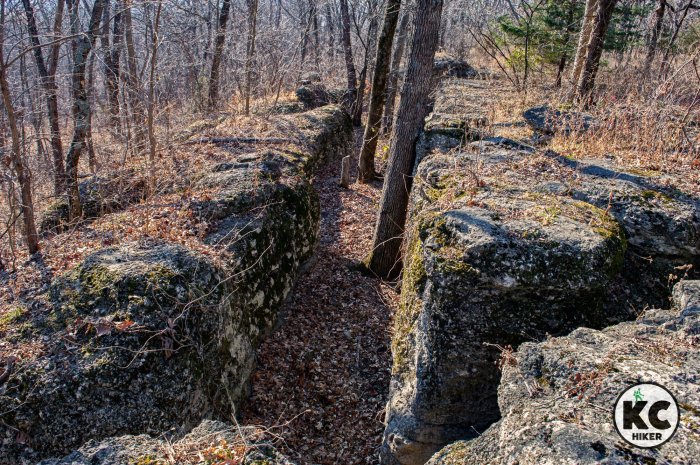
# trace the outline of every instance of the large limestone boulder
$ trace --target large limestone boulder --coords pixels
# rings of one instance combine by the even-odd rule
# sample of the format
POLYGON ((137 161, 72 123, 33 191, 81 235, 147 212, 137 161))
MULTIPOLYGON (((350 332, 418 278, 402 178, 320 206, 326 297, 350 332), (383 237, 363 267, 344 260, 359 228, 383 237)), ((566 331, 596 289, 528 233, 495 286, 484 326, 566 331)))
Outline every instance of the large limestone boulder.
POLYGON ((601 310, 606 287, 621 268, 626 245, 623 230, 615 219, 595 206, 568 198, 529 192, 514 188, 509 189, 486 187, 473 172, 454 166, 459 163, 450 155, 434 155, 421 163, 413 192, 413 212, 409 233, 400 311, 396 316, 392 349, 394 360, 383 455, 384 463, 422 464, 445 443, 482 431, 499 418, 497 399, 499 347, 516 346, 524 341, 543 338, 548 334, 563 334, 579 326, 601 327, 615 318, 601 310))
POLYGON ((664 175, 620 168, 605 160, 573 160, 551 152, 542 152, 522 142, 501 138, 485 138, 465 145, 463 140, 446 144, 432 133, 420 140, 435 142, 424 145, 411 196, 402 300, 393 335, 394 374, 392 379, 383 454, 384 463, 416 464, 425 462, 442 441, 475 436, 500 417, 495 395, 500 374, 494 364, 503 348, 566 333, 579 327, 601 328, 636 318, 643 308, 668 306, 669 283, 687 273, 690 278, 700 263, 699 236, 700 200, 677 189, 678 179, 664 175))
POLYGON ((232 426, 221 422, 206 420, 178 441, 167 441, 163 439, 156 439, 148 435, 124 436, 98 441, 91 441, 76 451, 61 459, 50 459, 42 461, 38 465, 118 465, 131 464, 166 465, 170 464, 187 465, 217 463, 237 463, 243 465, 294 465, 290 461, 276 450, 273 444, 264 439, 263 435, 256 428, 232 426))
POLYGON ((253 368, 255 348, 277 322, 280 305, 290 291, 301 264, 311 256, 317 239, 320 216, 317 195, 309 182, 319 164, 346 156, 352 139, 350 116, 337 107, 329 107, 279 120, 291 142, 283 148, 231 154, 231 159, 197 176, 194 191, 206 193, 191 203, 191 213, 203 235, 193 250, 164 242, 129 244, 97 251, 71 272, 54 280, 49 295, 17 323, 18 330, 3 336, 2 343, 25 347, 29 355, 15 363, 7 380, 0 383, 0 463, 64 454, 76 449, 90 439, 98 440, 129 434, 160 434, 166 431, 185 432, 205 418, 230 418, 247 392, 247 382, 253 368))
POLYGON ((636 321, 617 325, 600 331, 582 328, 564 337, 550 339, 545 342, 523 344, 515 355, 506 354, 498 399, 503 418, 474 440, 457 442, 443 449, 430 460, 429 465, 497 465, 515 464, 528 465, 573 463, 584 464, 696 463, 700 454, 700 345, 700 281, 685 281, 676 286, 673 295, 675 304, 671 310, 649 310, 636 321), (612 411, 617 396, 631 384, 639 382, 653 382, 662 384, 675 396, 680 408, 680 425, 674 437, 657 449, 632 448, 619 437, 612 422, 612 411))

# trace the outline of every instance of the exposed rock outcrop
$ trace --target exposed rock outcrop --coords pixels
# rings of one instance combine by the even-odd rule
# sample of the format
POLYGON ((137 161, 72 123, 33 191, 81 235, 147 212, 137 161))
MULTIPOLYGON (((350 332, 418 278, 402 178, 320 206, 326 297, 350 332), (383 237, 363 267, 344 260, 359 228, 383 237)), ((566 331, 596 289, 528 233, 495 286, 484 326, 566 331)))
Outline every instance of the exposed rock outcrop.
POLYGON ((261 439, 261 433, 254 428, 232 426, 221 422, 205 420, 183 438, 173 442, 153 438, 147 435, 125 436, 98 441, 91 441, 76 451, 61 459, 50 459, 42 461, 38 465, 123 465, 127 464, 146 465, 166 465, 170 464, 187 465, 214 463, 239 463, 243 465, 294 465, 290 461, 278 452, 273 445, 261 439))
POLYGON ((338 107, 326 107, 287 118, 284 123, 299 141, 282 148, 240 154, 200 176, 195 188, 207 193, 191 204, 191 212, 203 227, 202 247, 214 252, 210 255, 163 242, 124 245, 95 252, 73 271, 53 281, 47 310, 37 313, 13 343, 39 342, 35 357, 18 361, 9 379, 0 386, 0 462, 67 453, 88 441, 126 434, 158 434, 168 430, 187 431, 205 418, 228 417, 246 392, 247 381, 253 367, 255 348, 276 322, 278 308, 292 286, 300 265, 312 254, 318 231, 320 206, 309 180, 321 162, 345 157, 350 147, 352 130, 348 115, 338 107))
POLYGON ((436 454, 428 464, 433 465, 521 464, 526 465, 575 463, 580 464, 695 464, 700 454, 700 290, 700 281, 685 281, 676 285, 673 295, 675 304, 671 310, 649 310, 635 322, 624 323, 599 331, 582 328, 565 337, 548 339, 545 343, 524 343, 515 355, 507 355, 498 397, 503 418, 474 440, 456 442, 436 454), (654 382, 662 384, 676 397, 680 408, 680 425, 674 437, 658 449, 632 448, 619 437, 612 422, 612 411, 617 396, 633 382, 654 382))
POLYGON ((434 61, 434 70, 436 74, 442 77, 451 77, 465 79, 472 79, 479 76, 479 72, 464 60, 460 60, 451 56, 445 55, 438 55, 434 61))
POLYGON ((502 138, 486 138, 465 146, 464 139, 428 131, 418 143, 423 160, 418 166, 412 192, 401 307, 396 318, 393 336, 394 364, 383 451, 384 464, 423 464, 444 443, 476 436, 501 416, 496 401, 500 374, 496 365, 501 349, 554 335, 564 335, 579 327, 600 328, 635 318, 646 305, 667 306, 669 274, 682 275, 700 263, 700 200, 673 189, 673 179, 635 174, 598 160, 574 161, 550 152, 540 152, 523 143, 502 138))
POLYGON ((550 135, 557 133, 561 133, 568 134, 572 132, 583 132, 588 130, 596 125, 596 120, 592 115, 579 112, 558 110, 545 105, 528 109, 523 113, 523 117, 527 123, 534 131, 541 134, 550 135))
POLYGON ((526 340, 541 339, 547 334, 563 334, 582 325, 601 327, 611 316, 602 311, 605 288, 621 268, 626 245, 622 228, 605 211, 584 202, 522 191, 487 188, 467 170, 456 170, 454 157, 436 155, 425 160, 419 168, 414 193, 414 214, 408 240, 408 261, 403 283, 401 308, 396 318, 393 340, 394 364, 385 438, 385 463, 422 464, 444 443, 484 429, 498 418, 496 391, 499 375, 494 365, 498 357, 498 346, 515 345, 526 340))

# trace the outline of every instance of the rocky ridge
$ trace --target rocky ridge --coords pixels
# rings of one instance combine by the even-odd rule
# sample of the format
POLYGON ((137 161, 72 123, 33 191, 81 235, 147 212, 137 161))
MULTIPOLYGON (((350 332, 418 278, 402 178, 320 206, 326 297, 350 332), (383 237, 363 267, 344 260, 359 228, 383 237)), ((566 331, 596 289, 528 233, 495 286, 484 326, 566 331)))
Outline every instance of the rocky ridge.
POLYGON ((247 381, 254 365, 254 350, 278 320, 277 310, 291 288, 300 265, 313 254, 319 223, 318 199, 309 181, 321 163, 342 158, 350 148, 352 131, 348 115, 338 107, 328 106, 304 113, 281 117, 294 138, 282 147, 254 146, 247 150, 232 152, 231 159, 195 176, 192 185, 203 194, 190 204, 190 212, 201 225, 203 244, 213 251, 213 256, 163 241, 126 244, 97 251, 72 271, 53 280, 44 307, 18 316, 14 323, 23 329, 10 335, 12 345, 40 341, 33 356, 12 361, 9 377, 0 384, 1 426, 0 463, 35 460, 42 457, 65 454, 89 441, 130 434, 182 434, 206 418, 229 418, 247 392, 247 381))
POLYGON ((394 360, 383 447, 383 464, 423 465, 442 446, 456 440, 477 437, 505 413, 497 395, 501 375, 496 365, 502 353, 526 342, 564 334, 581 327, 599 329, 636 317, 645 306, 668 307, 669 274, 691 273, 700 263, 700 200, 674 188, 674 178, 630 172, 603 160, 572 160, 549 151, 537 150, 523 142, 489 136, 494 124, 482 124, 483 131, 469 131, 484 115, 484 109, 468 98, 472 88, 490 85, 483 82, 448 80, 438 91, 434 108, 418 145, 419 159, 411 200, 401 305, 395 320, 392 348, 394 360))

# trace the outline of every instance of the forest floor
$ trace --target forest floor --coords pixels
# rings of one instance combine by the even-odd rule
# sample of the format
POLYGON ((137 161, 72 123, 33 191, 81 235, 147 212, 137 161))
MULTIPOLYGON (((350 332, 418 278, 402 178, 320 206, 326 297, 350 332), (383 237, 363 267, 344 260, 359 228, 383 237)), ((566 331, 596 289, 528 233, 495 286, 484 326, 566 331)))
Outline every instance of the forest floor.
POLYGON ((323 168, 314 182, 322 203, 320 239, 315 256, 302 273, 282 313, 282 325, 258 348, 258 366, 252 378, 252 396, 243 411, 244 424, 276 425, 274 430, 282 440, 281 451, 300 464, 342 464, 347 465, 377 463, 391 369, 390 333, 392 313, 399 297, 393 288, 356 270, 355 265, 369 252, 381 188, 380 182, 373 185, 353 184, 347 190, 338 185, 339 166, 333 164, 323 168))

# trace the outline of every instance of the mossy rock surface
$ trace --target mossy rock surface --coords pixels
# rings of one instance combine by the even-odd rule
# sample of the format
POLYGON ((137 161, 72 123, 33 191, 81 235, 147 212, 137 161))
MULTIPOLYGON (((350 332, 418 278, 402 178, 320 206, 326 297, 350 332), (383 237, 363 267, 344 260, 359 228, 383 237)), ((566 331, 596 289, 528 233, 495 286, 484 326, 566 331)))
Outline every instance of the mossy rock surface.
MULTIPOLYGON (((658 305, 668 301, 668 276, 682 264, 698 264, 700 201, 669 187, 661 177, 643 178, 599 160, 574 161, 550 152, 542 153, 523 142, 491 137, 470 144, 432 128, 421 136, 418 146, 421 160, 415 171, 406 237, 406 258, 400 306, 393 331, 392 351, 394 360, 382 455, 384 464, 422 464, 446 443, 473 436, 501 418, 497 398, 500 373, 496 365, 501 349, 564 334, 581 327, 600 329, 636 317, 644 305, 658 305)), ((460 91, 452 82, 447 95, 460 91)), ((538 380, 545 388, 550 381, 542 377, 538 380)))
POLYGON ((674 306, 669 310, 649 310, 636 321, 616 325, 601 331, 583 328, 563 337, 549 339, 545 342, 523 344, 509 363, 505 364, 498 394, 499 405, 503 418, 477 438, 470 441, 458 441, 442 449, 429 461, 429 465, 513 464, 532 465, 574 463, 583 465, 604 464, 645 464, 696 463, 700 453, 700 385, 696 379, 700 368, 700 351, 697 340, 700 329, 700 281, 684 281, 674 288, 674 306), (657 382, 674 394, 679 405, 681 421, 675 436, 661 447, 654 449, 633 448, 625 443, 615 432, 611 419, 612 408, 618 396, 632 384, 639 382, 657 382))
POLYGON ((499 417, 496 396, 499 374, 495 364, 499 355, 497 347, 516 346, 528 340, 545 338, 547 334, 564 334, 580 326, 602 327, 622 318, 602 311, 606 287, 620 271, 626 246, 624 235, 618 223, 596 207, 571 200, 517 197, 491 192, 476 201, 480 207, 456 207, 430 215, 425 208, 410 233, 409 256, 393 338, 394 361, 387 428, 385 434, 387 454, 404 464, 422 464, 442 444, 485 428, 499 417))
POLYGON ((18 363, 7 382, 0 386, 0 403, 5 407, 0 414, 0 463, 66 454, 90 440, 144 433, 156 436, 166 431, 185 432, 205 418, 230 418, 247 392, 256 348, 277 322, 280 306, 291 289, 301 264, 312 255, 318 236, 320 210, 317 195, 310 182, 320 164, 339 160, 349 152, 353 129, 348 115, 338 107, 325 107, 303 114, 281 117, 279 122, 292 142, 282 150, 261 148, 254 153, 232 154, 231 159, 202 174, 194 188, 208 192, 200 201, 190 203, 194 217, 205 226, 201 245, 210 255, 163 242, 128 244, 95 252, 70 273, 53 279, 47 311, 32 321, 31 330, 18 343, 41 341, 41 353, 18 363))

